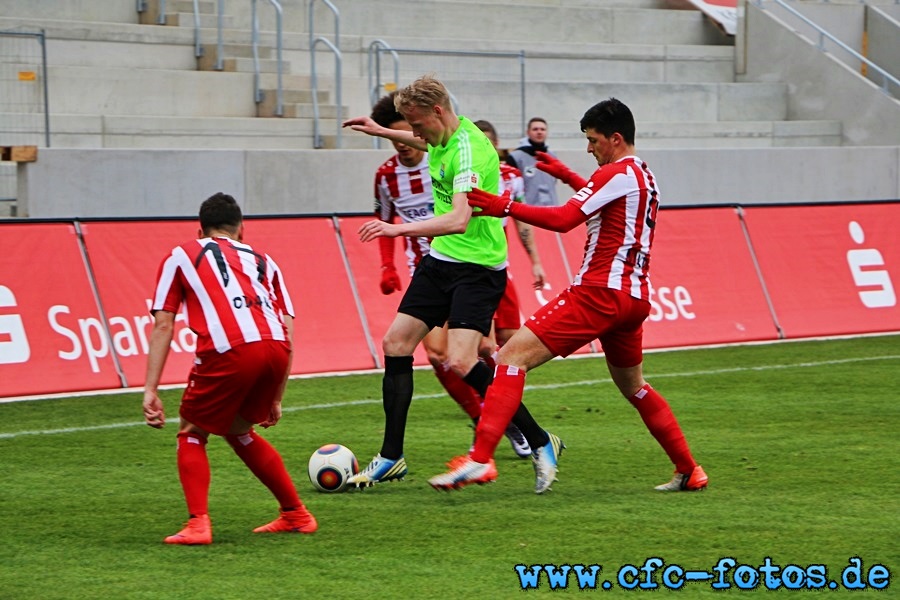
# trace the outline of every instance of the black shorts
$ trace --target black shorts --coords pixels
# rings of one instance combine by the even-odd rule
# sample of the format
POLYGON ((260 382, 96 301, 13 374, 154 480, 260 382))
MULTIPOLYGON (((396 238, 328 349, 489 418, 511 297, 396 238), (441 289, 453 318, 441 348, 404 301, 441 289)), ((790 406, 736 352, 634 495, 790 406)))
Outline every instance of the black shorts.
POLYGON ((507 279, 506 269, 494 270, 476 264, 442 261, 427 255, 417 265, 410 284, 399 305, 398 312, 409 315, 424 322, 430 329, 448 323, 449 328, 472 329, 488 336, 493 316, 505 290, 507 279))

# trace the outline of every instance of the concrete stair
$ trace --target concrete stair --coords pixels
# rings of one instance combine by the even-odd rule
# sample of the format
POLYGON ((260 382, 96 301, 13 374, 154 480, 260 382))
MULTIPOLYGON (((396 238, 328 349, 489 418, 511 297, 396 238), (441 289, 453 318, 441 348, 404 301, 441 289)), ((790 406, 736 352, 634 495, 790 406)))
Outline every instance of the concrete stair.
MULTIPOLYGON (((552 147, 582 149, 585 142, 576 124, 587 105, 614 94, 635 108, 642 147, 744 147, 840 144, 841 125, 833 119, 790 121, 786 83, 735 83, 733 43, 697 11, 669 10, 664 0, 504 0, 420 0, 414 13, 402 0, 355 0, 341 9, 341 49, 344 54, 342 106, 338 110, 333 93, 333 56, 324 52, 319 61, 318 125, 325 147, 337 146, 336 119, 368 113, 367 50, 374 39, 386 39, 395 49, 526 52, 526 116, 541 115, 550 121, 552 147), (433 16, 446 13, 448 4, 467 15, 466 22, 445 20, 435 36, 416 35, 433 16)), ((249 3, 226 0, 222 73, 216 71, 215 0, 200 0, 202 56, 194 56, 194 21, 192 0, 165 0, 165 26, 157 26, 160 0, 147 0, 145 10, 130 17, 114 12, 115 21, 71 23, 50 17, 52 11, 33 6, 0 19, 0 25, 40 25, 49 35, 53 146, 82 145, 89 147, 170 147, 312 148, 313 115, 305 2, 285 0, 283 119, 255 119, 276 116, 274 32, 270 12, 259 12, 262 30, 259 60, 263 72, 261 103, 254 102, 252 48, 249 43, 249 3), (274 122, 289 133, 290 141, 275 133, 274 122)), ((513 146, 521 136, 521 123, 508 112, 518 98, 516 66, 500 74, 481 69, 488 60, 425 54, 402 54, 400 85, 425 72, 436 70, 460 102, 460 112, 474 118, 488 118, 500 129, 501 144, 513 146)), ((372 138, 346 130, 340 135, 343 148, 372 148, 372 138)), ((327 36, 333 25, 329 11, 316 12, 316 33, 327 36)), ((63 0, 45 0, 64 16, 75 16, 63 0)))
MULTIPOLYGON (((194 5, 193 0, 148 0, 142 0, 143 9, 139 14, 139 23, 146 25, 175 25, 194 26, 194 5), (162 15, 162 23, 159 22, 162 15)), ((197 4, 199 16, 203 19, 202 23, 208 23, 207 27, 214 27, 216 22, 208 17, 216 18, 216 2, 212 0, 198 0, 197 4)))

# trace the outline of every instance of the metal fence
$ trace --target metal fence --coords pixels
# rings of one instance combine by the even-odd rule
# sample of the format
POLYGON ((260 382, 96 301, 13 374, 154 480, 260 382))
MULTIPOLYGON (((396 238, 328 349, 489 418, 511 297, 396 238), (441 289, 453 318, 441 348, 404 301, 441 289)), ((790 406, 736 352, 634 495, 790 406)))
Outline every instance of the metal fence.
MULTIPOLYGON (((44 32, 10 31, 0 31, 0 147, 29 145, 50 147, 46 48, 44 32)), ((0 162, 0 215, 9 213, 8 203, 16 198, 16 164, 9 162, 0 162)))

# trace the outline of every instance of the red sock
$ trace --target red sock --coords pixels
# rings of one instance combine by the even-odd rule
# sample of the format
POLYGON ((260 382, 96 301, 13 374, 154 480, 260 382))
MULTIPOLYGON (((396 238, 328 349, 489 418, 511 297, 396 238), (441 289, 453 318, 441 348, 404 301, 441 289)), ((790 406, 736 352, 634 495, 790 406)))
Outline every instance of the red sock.
POLYGON ((447 392, 468 415, 471 419, 476 420, 481 416, 481 406, 482 400, 478 393, 450 368, 448 363, 443 364, 434 368, 435 373, 438 379, 447 392))
POLYGON ((474 447, 470 454, 471 459, 480 463, 488 463, 493 456, 497 446, 513 416, 521 403, 524 391, 525 373, 516 367, 501 364, 497 366, 493 382, 489 388, 482 411, 482 415, 477 427, 474 447))
POLYGON ((210 468, 206 448, 207 440, 203 437, 191 434, 179 433, 177 437, 177 467, 189 514, 193 516, 208 514, 208 495, 210 484, 210 468))
POLYGON ((675 466, 679 473, 690 473, 696 465, 682 431, 669 405, 664 398, 649 385, 645 384, 639 391, 632 396, 629 400, 638 411, 642 419, 650 432, 662 447, 675 466))
POLYGON ((271 491, 278 501, 282 509, 295 509, 302 506, 301 502, 295 487, 284 465, 281 455, 263 438, 252 429, 248 434, 238 436, 230 435, 224 436, 236 453, 258 479, 271 491))

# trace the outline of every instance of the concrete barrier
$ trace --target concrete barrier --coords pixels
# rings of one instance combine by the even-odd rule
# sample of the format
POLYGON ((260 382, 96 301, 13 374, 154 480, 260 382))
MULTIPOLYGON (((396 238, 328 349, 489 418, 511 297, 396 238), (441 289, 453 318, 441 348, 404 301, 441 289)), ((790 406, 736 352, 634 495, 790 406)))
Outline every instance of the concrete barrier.
MULTIPOLYGON (((288 151, 228 150, 98 150, 42 148, 37 162, 19 164, 19 217, 62 218, 146 216, 194 216, 197 202, 220 190, 238 197, 248 215, 360 213, 372 211, 374 170, 392 154, 392 150, 288 151)), ((665 205, 752 204, 900 199, 900 147, 856 147, 790 148, 641 150, 638 138, 638 153, 651 165, 659 179, 665 205)), ((559 157, 585 176, 597 168, 592 158, 584 151, 561 151, 559 157)), ((568 198, 571 190, 560 185, 560 198, 568 198)))

